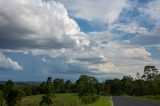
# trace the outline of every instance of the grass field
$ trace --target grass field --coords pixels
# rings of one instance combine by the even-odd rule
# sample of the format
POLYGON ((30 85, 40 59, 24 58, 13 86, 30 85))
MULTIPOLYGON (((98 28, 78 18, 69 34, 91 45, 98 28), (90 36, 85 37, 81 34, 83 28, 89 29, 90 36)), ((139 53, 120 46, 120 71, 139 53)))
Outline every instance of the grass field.
MULTIPOLYGON (((57 94, 55 98, 53 98, 53 105, 51 106, 111 106, 111 103, 109 97, 104 96, 100 96, 100 99, 94 103, 92 104, 87 105, 83 104, 81 104, 81 102, 77 95, 75 95, 67 93, 68 94, 57 94)), ((18 104, 21 106, 39 106, 39 101, 40 103, 41 97, 43 95, 37 95, 35 96, 31 96, 23 97, 20 103, 18 104)))
POLYGON ((130 96, 125 96, 127 97, 139 99, 146 100, 153 102, 159 102, 160 104, 160 94, 159 96, 155 96, 148 95, 144 96, 140 96, 136 97, 130 96))
POLYGON ((154 96, 149 95, 145 96, 140 96, 139 98, 145 99, 149 100, 153 102, 160 102, 160 95, 158 96, 154 96))

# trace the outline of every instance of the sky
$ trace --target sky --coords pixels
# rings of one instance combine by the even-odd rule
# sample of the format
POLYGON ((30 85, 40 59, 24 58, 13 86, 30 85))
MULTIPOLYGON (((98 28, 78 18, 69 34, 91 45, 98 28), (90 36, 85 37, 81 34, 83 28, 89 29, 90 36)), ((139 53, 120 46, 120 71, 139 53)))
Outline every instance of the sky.
POLYGON ((107 79, 120 78, 125 75, 130 75, 135 76, 137 72, 143 74, 144 65, 154 65, 159 69, 160 57, 160 0, 0 0, 0 80, 6 80, 11 79, 17 81, 43 81, 49 76, 55 78, 59 78, 75 80, 82 74, 93 76, 102 81, 107 79))

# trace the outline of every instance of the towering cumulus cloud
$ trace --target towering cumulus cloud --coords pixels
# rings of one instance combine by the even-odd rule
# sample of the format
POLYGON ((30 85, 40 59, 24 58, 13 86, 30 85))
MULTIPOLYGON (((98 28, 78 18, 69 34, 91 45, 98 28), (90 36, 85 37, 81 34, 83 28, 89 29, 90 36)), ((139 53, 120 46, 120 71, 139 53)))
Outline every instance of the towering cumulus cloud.
POLYGON ((98 0, 100 1, 94 0, 58 0, 56 1, 60 1, 64 3, 71 12, 71 15, 72 13, 73 17, 80 18, 90 21, 100 21, 111 24, 112 23, 117 19, 118 19, 119 16, 121 12, 124 8, 127 8, 128 4, 127 5, 128 1, 129 0, 116 0, 118 1, 110 0, 98 0))
POLYGON ((0 48, 3 49, 26 49, 24 48, 30 49, 37 48, 46 49, 55 48, 53 49, 66 48, 70 48, 78 46, 80 46, 80 44, 87 44, 88 40, 84 38, 83 34, 80 33, 80 29, 77 24, 74 20, 68 17, 68 15, 67 11, 61 3, 58 3, 54 1, 50 2, 44 2, 40 0, 6 0, 0 0, 0 48))
MULTIPOLYGON (((159 0, 87 0, 0 0, 0 69, 22 70, 24 71, 12 71, 16 73, 15 77, 26 75, 36 77, 42 80, 42 76, 55 75, 55 77, 65 76, 69 78, 84 74, 94 75, 98 77, 105 77, 109 76, 114 77, 114 76, 119 77, 126 74, 134 75, 138 72, 143 73, 144 66, 148 64, 153 64, 158 66, 160 62, 158 53, 160 52, 160 24, 159 17, 160 12, 159 0)), ((9 71, 4 71, 4 72, 9 79, 9 71)), ((0 79, 2 76, 0 72, 0 79)))

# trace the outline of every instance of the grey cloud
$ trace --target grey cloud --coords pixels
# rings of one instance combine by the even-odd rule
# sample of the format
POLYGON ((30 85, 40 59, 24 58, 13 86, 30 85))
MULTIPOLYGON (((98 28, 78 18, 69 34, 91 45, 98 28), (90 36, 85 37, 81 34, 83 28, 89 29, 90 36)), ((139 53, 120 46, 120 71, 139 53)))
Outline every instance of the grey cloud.
POLYGON ((67 11, 63 5, 54 1, 46 3, 34 0, 30 1, 26 0, 22 0, 21 2, 15 0, 11 0, 7 1, 0 0, 0 49, 54 49, 69 48, 73 48, 77 46, 77 40, 79 40, 81 35, 76 36, 77 33, 79 33, 79 28, 76 22, 70 18, 69 19, 68 15, 67 11), (61 16, 60 18, 58 17, 61 16))
POLYGON ((130 44, 134 45, 143 46, 151 46, 160 44, 160 36, 156 36, 156 35, 153 36, 141 35, 140 36, 136 36, 136 37, 130 39, 130 44))
POLYGON ((94 64, 102 64, 107 62, 102 58, 100 57, 79 57, 74 60, 77 60, 83 62, 88 62, 94 64))

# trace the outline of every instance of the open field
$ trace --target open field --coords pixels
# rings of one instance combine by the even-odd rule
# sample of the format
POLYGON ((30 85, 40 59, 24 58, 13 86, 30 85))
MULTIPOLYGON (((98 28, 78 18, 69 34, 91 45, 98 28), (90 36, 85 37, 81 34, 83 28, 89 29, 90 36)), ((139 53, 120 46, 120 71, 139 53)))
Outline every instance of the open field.
MULTIPOLYGON (((111 103, 109 97, 103 96, 101 96, 99 100, 92 104, 87 105, 83 104, 81 104, 81 102, 77 95, 69 94, 70 93, 66 94, 60 94, 54 95, 57 97, 53 98, 53 106, 111 106, 111 103)), ((39 106, 39 101, 40 103, 41 97, 43 95, 34 95, 36 96, 31 96, 23 97, 20 103, 18 104, 21 106, 39 106)))

